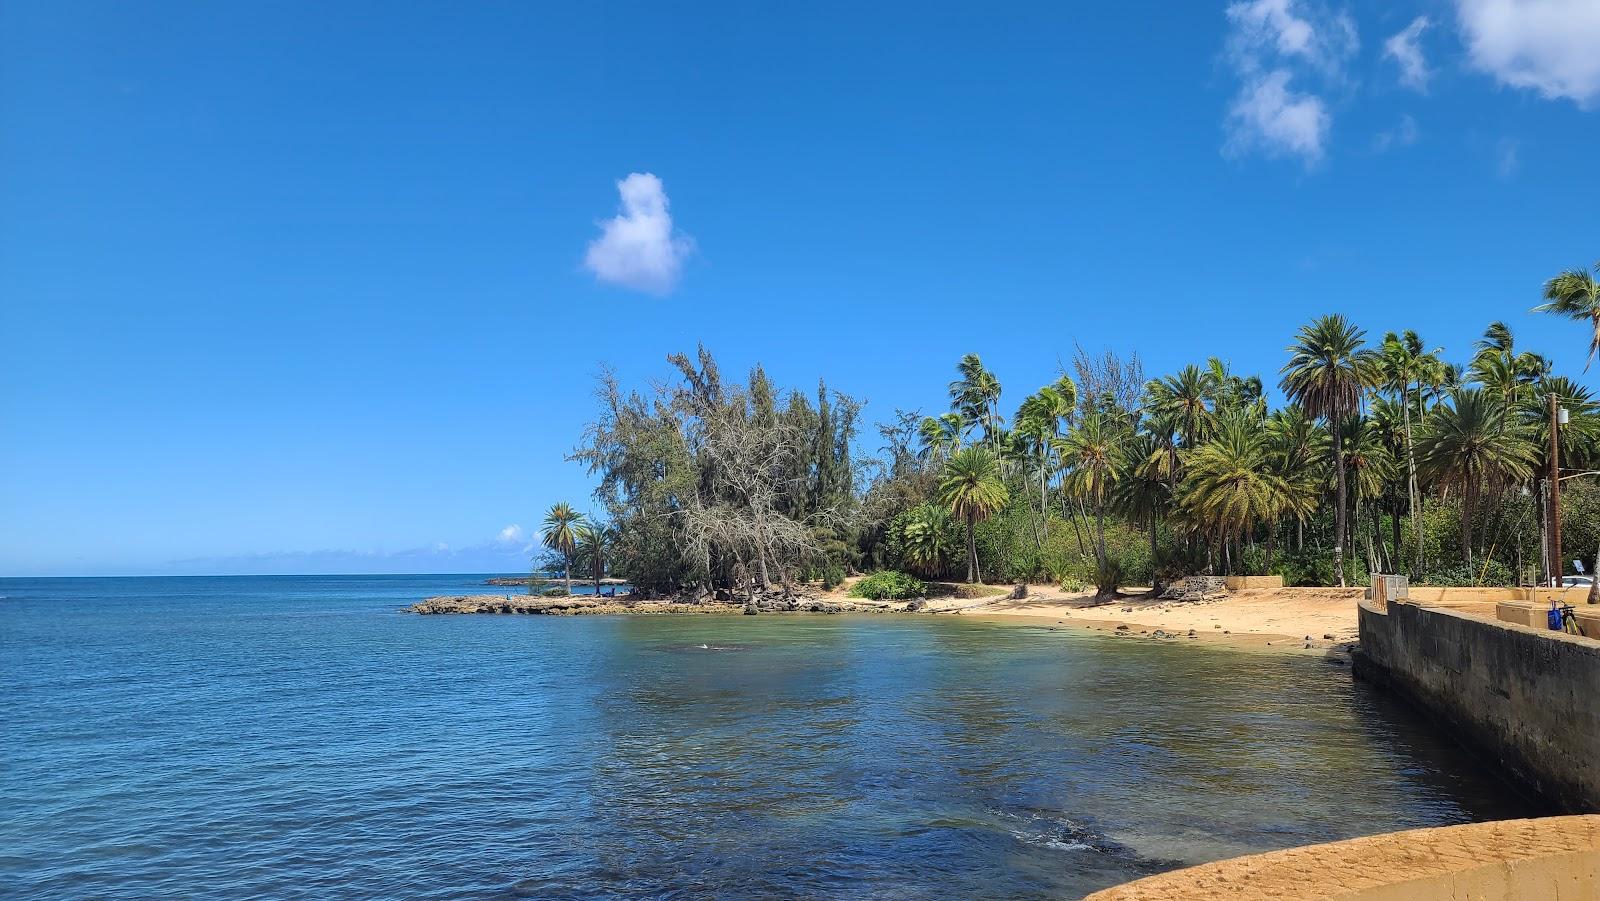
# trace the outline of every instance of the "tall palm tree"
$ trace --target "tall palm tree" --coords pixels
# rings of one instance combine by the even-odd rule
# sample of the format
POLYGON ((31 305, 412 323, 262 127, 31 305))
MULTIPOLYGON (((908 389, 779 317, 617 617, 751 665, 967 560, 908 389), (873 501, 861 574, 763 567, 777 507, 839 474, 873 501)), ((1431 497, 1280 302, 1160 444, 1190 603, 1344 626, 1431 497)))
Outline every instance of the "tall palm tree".
MULTIPOLYGON (((1357 515, 1352 531, 1353 539, 1360 534, 1360 510, 1374 511, 1373 528, 1377 528, 1375 509, 1389 490, 1398 470, 1396 456, 1385 439, 1384 428, 1393 417, 1385 407, 1393 402, 1380 399, 1377 412, 1383 414, 1381 418, 1355 415, 1347 418, 1342 429, 1346 466, 1351 484, 1354 505, 1357 515)), ((1369 555, 1369 566, 1383 564, 1383 546, 1380 539, 1371 542, 1373 553, 1369 555)))
MULTIPOLYGON (((1113 489, 1113 502, 1116 509, 1132 519, 1143 522, 1147 526, 1153 572, 1158 568, 1158 551, 1157 530, 1158 520, 1169 506, 1172 491, 1167 471, 1171 460, 1167 444, 1157 435, 1145 432, 1126 444, 1119 465, 1119 474, 1113 489)), ((1162 587, 1158 578, 1151 588, 1158 595, 1162 587)))
POLYGON ((1506 417, 1504 407, 1482 389, 1460 388, 1453 393, 1450 404, 1435 410, 1427 430, 1418 440, 1419 463, 1424 477, 1461 488, 1462 497, 1461 549, 1464 560, 1471 566, 1474 511, 1482 489, 1521 481, 1531 475, 1536 456, 1529 426, 1506 417))
POLYGON ((1600 261, 1594 265, 1594 275, 1580 268, 1571 269, 1556 276, 1545 283, 1543 295, 1547 302, 1534 308, 1535 312, 1546 312, 1590 323, 1592 329, 1586 370, 1600 351, 1600 284, 1594 276, 1600 274, 1600 261))
POLYGON ((1212 410, 1208 403, 1212 397, 1213 387, 1210 372, 1190 364, 1174 375, 1152 382, 1148 389, 1154 412, 1167 414, 1174 422, 1183 445, 1191 448, 1204 439, 1209 432, 1212 420, 1212 410))
POLYGON ((1270 464, 1267 436, 1240 410, 1220 418, 1213 437, 1190 452, 1186 464, 1188 473, 1180 500, 1192 520, 1221 543, 1226 570, 1232 568, 1228 548, 1230 540, 1245 533, 1258 524, 1275 520, 1289 505, 1290 488, 1270 464))
POLYGON ((567 594, 571 593, 571 566, 577 543, 576 527, 583 522, 584 517, 565 502, 558 502, 552 506, 545 516, 542 527, 542 542, 544 546, 562 555, 564 562, 564 581, 567 594))
POLYGON ((961 441, 962 423, 960 417, 953 413, 945 413, 938 417, 924 417, 918 427, 919 448, 918 457, 924 462, 942 463, 949 454, 960 447, 961 441))
POLYGON ((1497 320, 1487 327, 1481 340, 1475 344, 1477 352, 1468 370, 1467 378, 1478 382, 1501 397, 1503 405, 1510 409, 1525 392, 1526 386, 1533 384, 1548 374, 1551 368, 1549 361, 1537 353, 1516 351, 1514 337, 1508 325, 1497 320))
POLYGON ((607 528, 590 521, 581 520, 572 528, 575 539, 575 557, 588 564, 593 579, 594 595, 598 598, 601 593, 601 584, 604 577, 605 557, 610 538, 607 528))
POLYGON ((1066 474, 1063 484, 1096 510, 1096 561, 1102 567, 1106 565, 1105 515, 1112 487, 1118 478, 1121 456, 1122 431, 1111 417, 1099 412, 1087 415, 1059 444, 1059 455, 1066 474))
POLYGON ((1313 417, 1326 421, 1334 438, 1334 459, 1336 475, 1335 544, 1335 575, 1340 587, 1345 586, 1344 559, 1347 543, 1347 488, 1339 423, 1356 410, 1365 389, 1377 383, 1379 377, 1376 356, 1364 346, 1364 331, 1347 321, 1341 314, 1325 316, 1302 328, 1290 348, 1291 359, 1281 370, 1281 386, 1286 396, 1313 417))
POLYGON ((1039 513, 1044 529, 1043 535, 1036 533, 1039 538, 1047 537, 1048 523, 1048 478, 1052 470, 1053 440, 1059 432, 1059 420, 1055 411, 1060 403, 1053 388, 1046 387, 1024 400, 1015 417, 1015 433, 1022 439, 1027 457, 1033 462, 1037 476, 1040 505, 1039 513))
POLYGON ((975 535, 976 524, 999 511, 1009 501, 1009 494, 993 455, 983 448, 969 446, 955 452, 946 462, 940 488, 940 500, 948 506, 952 514, 964 522, 966 530, 967 558, 967 581, 973 583, 980 581, 975 535))
POLYGON ((978 354, 969 353, 963 356, 957 367, 961 377, 949 384, 948 388, 953 410, 960 414, 968 428, 981 425, 984 431, 984 440, 991 445, 991 450, 998 450, 996 443, 1003 420, 999 415, 998 406, 1001 393, 1001 386, 996 376, 984 367, 978 354))
POLYGON ((1297 530, 1295 548, 1297 552, 1302 549, 1304 524, 1325 496, 1326 472, 1322 450, 1326 436, 1300 407, 1290 406, 1273 412, 1267 421, 1265 429, 1271 450, 1271 465, 1290 489, 1283 514, 1295 516, 1297 530))
POLYGON ((1424 351, 1423 341, 1414 330, 1406 330, 1398 336, 1392 331, 1385 334, 1379 354, 1381 371, 1389 389, 1397 394, 1401 405, 1407 478, 1406 488, 1409 514, 1414 535, 1414 554, 1412 578, 1420 580, 1423 568, 1423 539, 1421 517, 1421 497, 1418 482, 1411 411, 1412 386, 1415 382, 1420 396, 1422 380, 1432 366, 1437 364, 1439 349, 1424 351))

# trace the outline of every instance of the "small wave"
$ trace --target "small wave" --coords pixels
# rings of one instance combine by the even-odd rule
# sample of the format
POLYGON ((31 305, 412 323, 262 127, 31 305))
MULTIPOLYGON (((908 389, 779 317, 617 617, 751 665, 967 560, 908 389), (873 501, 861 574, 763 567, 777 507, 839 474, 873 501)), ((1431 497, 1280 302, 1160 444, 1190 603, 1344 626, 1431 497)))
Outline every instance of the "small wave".
POLYGON ((708 642, 698 644, 672 647, 667 650, 684 653, 703 652, 733 652, 747 650, 744 646, 712 644, 708 642))
POLYGON ((1007 831, 1024 843, 1053 850, 1076 852, 1090 852, 1121 857, 1138 857, 1133 850, 1084 823, 1045 815, 1021 816, 1013 814, 1008 816, 1026 820, 1025 825, 1007 831))

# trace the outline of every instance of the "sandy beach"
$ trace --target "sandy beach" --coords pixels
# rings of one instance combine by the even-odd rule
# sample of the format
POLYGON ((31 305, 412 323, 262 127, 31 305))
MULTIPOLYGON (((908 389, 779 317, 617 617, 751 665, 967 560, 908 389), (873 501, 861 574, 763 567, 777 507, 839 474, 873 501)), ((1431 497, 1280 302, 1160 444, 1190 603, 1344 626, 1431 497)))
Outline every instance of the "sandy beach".
MULTIPOLYGON (((1135 588, 1118 600, 1096 604, 1092 591, 1066 592, 1054 586, 1032 585, 1023 599, 1011 599, 1003 586, 985 586, 995 594, 973 599, 971 586, 923 602, 914 615, 953 615, 988 618, 995 621, 1080 628, 1121 637, 1221 645, 1253 650, 1324 655, 1332 649, 1345 650, 1357 639, 1356 605, 1364 589, 1312 588, 1246 589, 1211 600, 1179 601, 1151 599, 1135 588)), ((744 612, 739 603, 694 604, 587 597, 557 598, 510 595, 473 595, 430 598, 409 608, 416 613, 478 613, 575 615, 612 614, 736 614, 744 612)), ((904 602, 880 602, 847 597, 850 581, 832 591, 806 595, 794 613, 911 613, 904 602)))
POLYGON ((1030 586, 1028 597, 1021 600, 999 599, 962 607, 958 613, 1016 621, 1043 622, 1138 637, 1228 645, 1241 648, 1322 655, 1332 648, 1342 648, 1357 640, 1356 606, 1364 591, 1360 588, 1293 588, 1240 590, 1211 601, 1169 601, 1133 596, 1109 603, 1093 605, 1093 592, 1067 593, 1048 586, 1030 586))

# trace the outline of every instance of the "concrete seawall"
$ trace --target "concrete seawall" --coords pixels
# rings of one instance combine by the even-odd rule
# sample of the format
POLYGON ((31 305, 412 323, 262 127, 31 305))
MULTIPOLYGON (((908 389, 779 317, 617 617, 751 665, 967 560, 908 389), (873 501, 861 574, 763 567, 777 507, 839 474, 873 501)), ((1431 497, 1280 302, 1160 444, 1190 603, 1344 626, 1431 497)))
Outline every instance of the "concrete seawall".
POLYGON ((1600 641, 1481 618, 1456 610, 1425 607, 1403 602, 1362 602, 1359 612, 1360 647, 1355 657, 1356 675, 1390 688, 1412 701, 1476 751, 1498 762, 1512 779, 1561 809, 1576 813, 1600 811, 1600 641))

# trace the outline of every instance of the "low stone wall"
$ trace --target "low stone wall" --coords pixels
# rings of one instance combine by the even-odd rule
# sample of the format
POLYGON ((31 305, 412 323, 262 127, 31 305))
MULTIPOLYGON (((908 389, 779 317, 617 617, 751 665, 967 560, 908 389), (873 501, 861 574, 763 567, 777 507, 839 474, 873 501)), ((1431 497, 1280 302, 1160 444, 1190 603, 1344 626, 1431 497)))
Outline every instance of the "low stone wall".
POLYGON ((1392 688, 1418 705, 1468 745, 1498 762, 1509 776, 1562 809, 1574 812, 1600 811, 1600 641, 1473 616, 1459 611, 1391 601, 1386 609, 1364 601, 1358 608, 1360 644, 1354 658, 1356 675, 1392 688))
POLYGON ((1259 575, 1255 576, 1225 576, 1225 585, 1228 590, 1259 589, 1276 589, 1284 587, 1283 577, 1279 575, 1259 575))
POLYGON ((1541 901, 1600 898, 1600 815, 1493 822, 1407 831, 1242 857, 1150 877, 1089 895, 1084 901, 1327 901, 1468 901, 1541 901))

